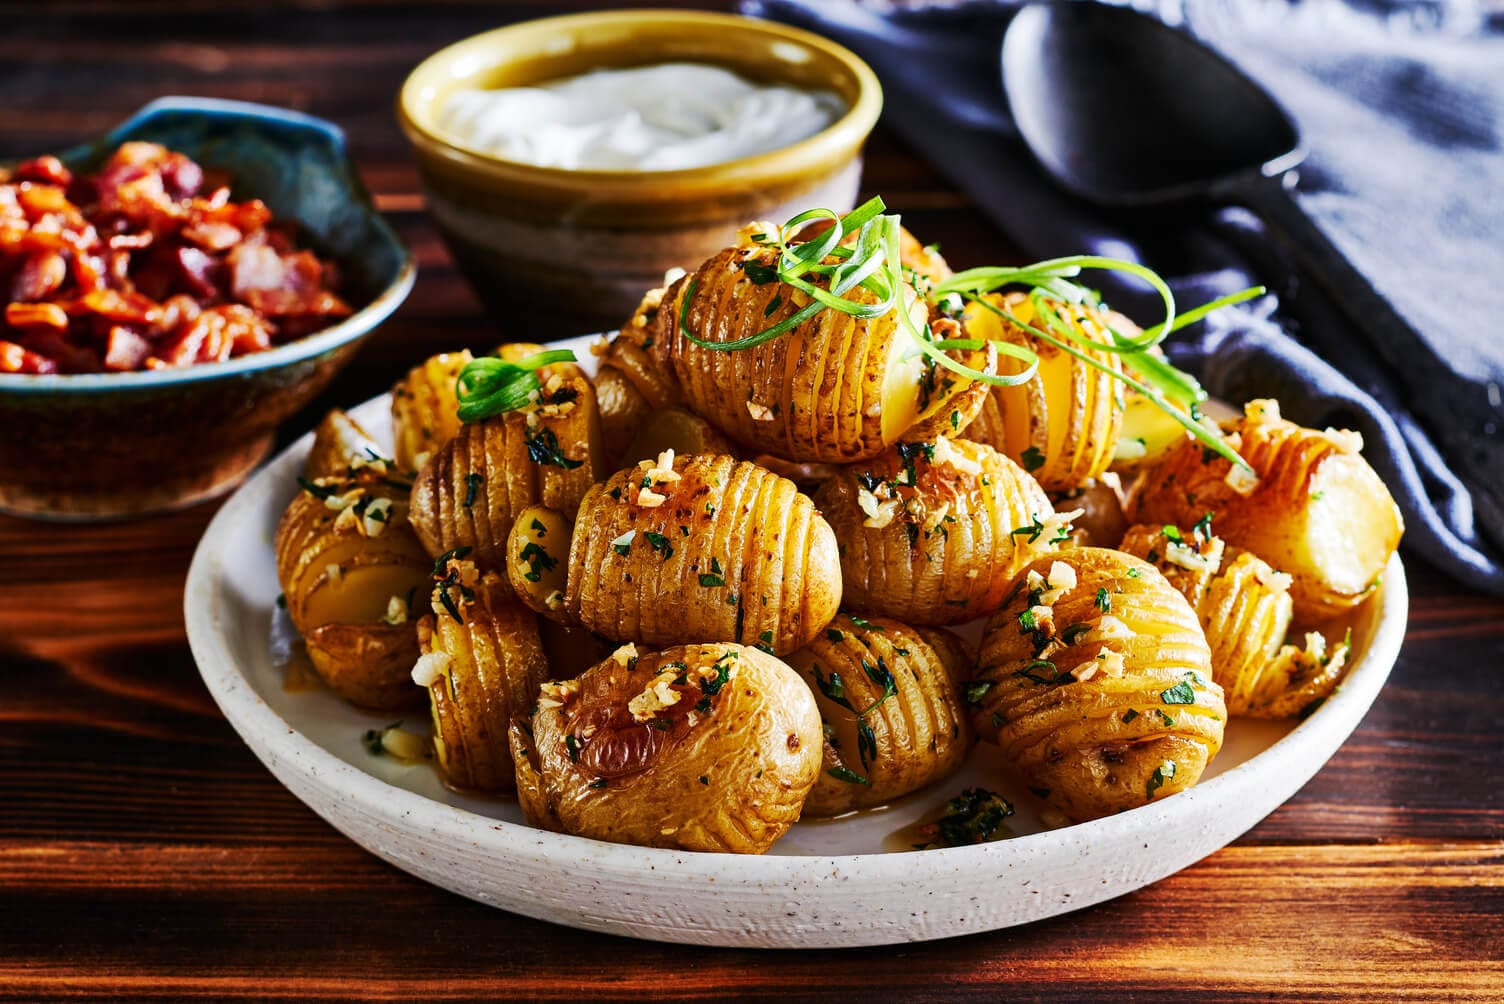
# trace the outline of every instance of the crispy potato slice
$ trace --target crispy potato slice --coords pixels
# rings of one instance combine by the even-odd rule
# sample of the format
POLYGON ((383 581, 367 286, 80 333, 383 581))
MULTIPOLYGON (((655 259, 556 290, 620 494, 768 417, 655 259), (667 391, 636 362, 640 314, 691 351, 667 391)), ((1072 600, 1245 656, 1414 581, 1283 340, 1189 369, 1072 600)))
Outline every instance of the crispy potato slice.
POLYGON ((396 461, 405 469, 416 470, 458 433, 461 425, 457 412, 456 381, 460 372, 474 358, 468 349, 453 353, 441 353, 429 358, 414 368, 392 388, 391 407, 396 461))

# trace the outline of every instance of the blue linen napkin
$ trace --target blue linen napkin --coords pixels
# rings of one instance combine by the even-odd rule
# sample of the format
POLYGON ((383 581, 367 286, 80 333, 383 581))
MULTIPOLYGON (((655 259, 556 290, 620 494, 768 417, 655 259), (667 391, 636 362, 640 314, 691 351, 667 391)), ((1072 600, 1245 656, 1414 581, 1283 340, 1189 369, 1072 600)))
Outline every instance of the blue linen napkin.
MULTIPOLYGON (((1277 396, 1287 416, 1306 425, 1355 428, 1365 436, 1365 454, 1395 494, 1406 519, 1406 549, 1472 588, 1504 593, 1504 201, 1504 34, 1483 28, 1466 38, 1391 32, 1353 16, 1341 31, 1315 15, 1269 17, 1269 6, 1190 1, 1180 9, 1195 32, 1271 90, 1296 118, 1311 152, 1297 188, 1298 200, 1420 336, 1405 346, 1371 346, 1249 213, 1236 208, 1109 212, 1086 205, 1055 186, 1030 158, 1009 117, 999 71, 1000 40, 1016 5, 980 0, 945 6, 896 8, 841 0, 744 0, 743 12, 803 26, 848 46, 873 65, 885 88, 884 122, 936 165, 1027 253, 1040 258, 1088 252, 1144 262, 1170 278, 1179 303, 1189 307, 1259 282, 1276 295, 1223 311, 1176 335, 1166 346, 1175 362, 1197 374, 1212 394, 1231 400, 1277 396)), ((1143 319, 1156 316, 1153 297, 1108 273, 1089 274, 1113 305, 1143 319)), ((1341 4, 1303 4, 1307 11, 1341 4)))

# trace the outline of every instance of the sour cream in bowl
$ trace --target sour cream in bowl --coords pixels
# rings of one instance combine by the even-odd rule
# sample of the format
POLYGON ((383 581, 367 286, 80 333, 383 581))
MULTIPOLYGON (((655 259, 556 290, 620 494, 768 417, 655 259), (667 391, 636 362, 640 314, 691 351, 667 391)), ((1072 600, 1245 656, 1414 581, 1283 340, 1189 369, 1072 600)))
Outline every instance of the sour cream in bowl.
POLYGON ((533 86, 461 90, 448 97, 439 124, 460 143, 478 151, 522 163, 569 170, 662 171, 702 167, 768 152, 806 139, 829 127, 847 110, 844 102, 832 91, 809 91, 787 84, 758 84, 720 66, 680 62, 621 69, 605 69, 533 86))
POLYGON ((851 52, 819 36, 774 22, 704 11, 626 10, 569 15, 516 24, 460 41, 426 59, 406 80, 398 101, 398 120, 413 146, 428 208, 458 265, 509 336, 533 341, 613 328, 631 316, 642 297, 671 268, 693 269, 725 245, 750 221, 788 218, 813 206, 850 209, 859 189, 862 146, 881 112, 882 92, 873 71, 851 52))

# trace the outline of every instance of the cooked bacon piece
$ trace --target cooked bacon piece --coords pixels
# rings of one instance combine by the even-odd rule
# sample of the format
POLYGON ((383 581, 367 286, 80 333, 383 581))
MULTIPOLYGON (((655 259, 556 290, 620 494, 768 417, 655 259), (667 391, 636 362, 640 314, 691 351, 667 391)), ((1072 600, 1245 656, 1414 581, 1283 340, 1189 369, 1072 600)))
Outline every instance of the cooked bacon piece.
POLYGON ((336 293, 340 276, 335 266, 296 246, 290 228, 273 220, 270 209, 259 199, 233 203, 225 176, 206 171, 186 156, 153 143, 131 142, 118 148, 93 176, 76 176, 56 157, 39 157, 0 175, 0 289, 10 292, 0 329, 0 370, 7 372, 77 372, 155 368, 217 361, 255 352, 319 329, 352 310, 336 293))

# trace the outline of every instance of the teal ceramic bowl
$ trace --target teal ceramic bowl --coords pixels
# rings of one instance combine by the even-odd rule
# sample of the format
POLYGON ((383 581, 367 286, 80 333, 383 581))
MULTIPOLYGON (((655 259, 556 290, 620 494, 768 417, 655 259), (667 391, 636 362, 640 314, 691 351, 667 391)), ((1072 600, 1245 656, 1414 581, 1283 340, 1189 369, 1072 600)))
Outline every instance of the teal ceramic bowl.
POLYGON ((0 374, 0 510, 33 517, 80 520, 125 517, 182 507, 219 495, 240 482, 270 450, 277 425, 319 393, 352 357, 363 340, 407 297, 416 275, 412 257, 374 207, 349 158, 342 131, 326 121, 275 107, 223 100, 173 97, 156 100, 101 139, 58 155, 72 169, 90 170, 123 142, 140 139, 161 143, 230 176, 234 199, 264 199, 277 217, 298 221, 304 240, 340 266, 355 313, 329 328, 259 354, 177 370, 69 375, 0 374))

